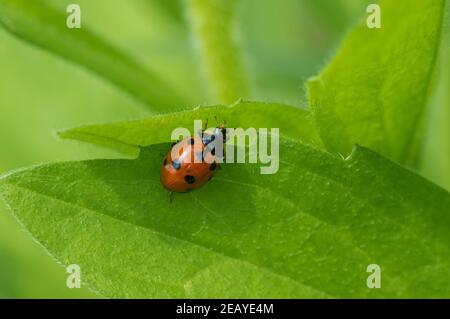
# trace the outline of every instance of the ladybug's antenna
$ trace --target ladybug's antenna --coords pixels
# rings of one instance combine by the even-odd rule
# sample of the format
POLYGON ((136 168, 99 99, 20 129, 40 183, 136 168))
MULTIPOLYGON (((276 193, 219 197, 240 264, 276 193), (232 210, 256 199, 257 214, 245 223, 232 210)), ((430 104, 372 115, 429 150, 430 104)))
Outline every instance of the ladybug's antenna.
POLYGON ((208 126, 208 118, 207 118, 205 123, 205 127, 204 130, 206 130, 208 126))
POLYGON ((219 122, 217 118, 217 116, 214 117, 216 122, 217 126, 219 126, 219 122))

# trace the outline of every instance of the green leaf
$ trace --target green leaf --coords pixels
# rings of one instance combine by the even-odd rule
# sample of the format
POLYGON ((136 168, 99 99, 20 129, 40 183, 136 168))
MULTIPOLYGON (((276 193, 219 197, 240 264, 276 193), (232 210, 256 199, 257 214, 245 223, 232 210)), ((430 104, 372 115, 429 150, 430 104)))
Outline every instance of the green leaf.
POLYGON ((430 102, 430 115, 429 117, 426 138, 426 145, 423 149, 421 164, 421 171, 424 175, 450 191, 450 124, 450 52, 450 11, 448 11, 446 20, 445 41, 442 49, 440 53, 440 67, 439 82, 434 95, 430 102))
POLYGON ((183 13, 182 6, 181 4, 182 0, 160 1, 162 0, 149 0, 151 1, 156 5, 168 16, 172 18, 175 23, 182 24, 183 20, 183 13))
POLYGON ((198 43, 201 57, 212 89, 215 102, 228 104, 233 102, 240 98, 248 98, 248 86, 239 46, 234 36, 236 32, 234 23, 235 17, 235 9, 239 2, 238 0, 185 0, 188 14, 192 27, 194 38, 198 43))
POLYGON ((321 137, 329 150, 346 155, 350 153, 354 142, 378 150, 383 154, 401 163, 416 165, 422 142, 423 124, 425 120, 425 109, 433 84, 433 76, 440 45, 446 0, 429 0, 417 1, 399 0, 397 1, 380 1, 382 29, 368 29, 365 20, 349 34, 343 45, 328 67, 323 70, 320 75, 309 81, 308 85, 311 108, 318 124, 321 137))
POLYGON ((192 110, 175 113, 158 115, 139 120, 116 123, 84 126, 59 132, 60 138, 77 140, 108 147, 127 155, 136 156, 140 147, 158 143, 169 142, 172 130, 177 127, 184 127, 192 130, 194 120, 199 119, 213 121, 216 115, 219 121, 228 120, 229 127, 241 127, 246 128, 251 127, 280 128, 280 134, 297 139, 320 147, 322 144, 308 113, 301 109, 275 103, 251 102, 240 101, 230 106, 221 106, 199 107, 192 110))
POLYGON ((140 158, 133 160, 99 160, 50 164, 19 171, 3 177, 0 181, 0 193, 20 221, 43 246, 63 264, 75 263, 81 266, 83 283, 107 297, 357 297, 448 297, 450 293, 450 213, 450 194, 367 149, 358 146, 350 158, 344 160, 292 140, 281 138, 280 145, 281 163, 279 172, 274 175, 260 175, 258 164, 226 164, 213 180, 200 190, 175 196, 173 203, 169 203, 167 194, 159 182, 161 155, 169 149, 167 144, 153 146, 143 151, 140 158), (367 266, 374 263, 380 265, 382 272, 382 289, 367 289, 367 266))
POLYGON ((69 29, 66 25, 66 19, 69 14, 64 11, 59 11, 51 6, 44 0, 29 1, 25 0, 0 0, 0 25, 14 35, 26 41, 82 66, 106 79, 139 99, 156 111, 171 109, 181 109, 186 101, 167 84, 156 75, 93 33, 82 23, 81 29, 69 29))
POLYGON ((301 0, 301 2, 309 12, 307 13, 314 15, 314 20, 319 19, 322 23, 321 25, 327 29, 326 31, 330 33, 343 33, 349 25, 349 21, 351 21, 351 16, 353 12, 358 12, 359 14, 364 11, 368 4, 374 2, 370 0, 360 0, 356 1, 338 0, 334 1, 324 0, 314 0, 316 1, 301 0))

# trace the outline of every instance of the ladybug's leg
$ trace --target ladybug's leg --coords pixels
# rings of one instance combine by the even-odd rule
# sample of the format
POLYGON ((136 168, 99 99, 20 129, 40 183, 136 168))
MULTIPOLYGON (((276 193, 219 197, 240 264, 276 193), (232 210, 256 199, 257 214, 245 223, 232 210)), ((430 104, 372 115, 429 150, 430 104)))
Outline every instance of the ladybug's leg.
MULTIPOLYGON (((222 162, 225 163, 226 163, 226 147, 225 143, 223 149, 222 162)), ((221 169, 220 165, 219 164, 219 169, 221 169)))
POLYGON ((168 195, 169 203, 172 203, 173 201, 173 192, 171 191, 169 191, 168 195))

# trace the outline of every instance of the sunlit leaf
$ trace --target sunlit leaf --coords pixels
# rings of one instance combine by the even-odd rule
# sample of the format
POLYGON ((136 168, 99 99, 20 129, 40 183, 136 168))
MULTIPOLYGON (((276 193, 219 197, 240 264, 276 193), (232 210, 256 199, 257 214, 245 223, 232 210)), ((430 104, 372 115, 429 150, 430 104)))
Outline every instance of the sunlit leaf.
POLYGON ((15 172, 2 178, 0 182, 0 192, 17 218, 48 251, 64 264, 76 263, 82 268, 84 284, 108 297, 365 297, 448 297, 450 290, 450 236, 449 193, 368 150, 358 146, 350 159, 343 160, 296 142, 282 138, 280 142, 280 171, 273 175, 260 175, 260 164, 228 164, 202 189, 186 194, 178 194, 170 204, 167 193, 161 186, 159 180, 162 153, 168 150, 167 143, 146 149, 137 160, 100 160, 51 164, 15 172), (378 264, 382 270, 382 289, 367 289, 368 264, 378 264))
POLYGON ((88 26, 82 25, 81 29, 71 29, 66 26, 66 19, 69 14, 63 11, 59 11, 48 5, 45 0, 0 0, 0 25, 13 34, 32 44, 40 47, 66 59, 80 65, 110 81, 142 101, 154 110, 161 111, 169 109, 182 109, 186 102, 180 97, 178 93, 156 75, 90 31, 88 26))
POLYGON ((194 120, 209 120, 209 126, 216 126, 215 117, 220 121, 225 121, 231 127, 279 128, 280 134, 300 140, 318 146, 322 145, 308 112, 301 109, 280 104, 274 103, 250 102, 240 101, 230 106, 221 106, 199 107, 192 110, 154 116, 145 119, 125 122, 84 126, 59 132, 59 136, 64 139, 73 139, 112 148, 124 154, 136 156, 140 146, 146 146, 170 141, 171 133, 177 127, 188 128, 192 133, 194 120))
POLYGON ((429 0, 417 1, 399 0, 397 1, 380 1, 381 15, 381 29, 368 29, 365 19, 348 36, 334 59, 320 74, 308 83, 311 108, 318 124, 321 137, 330 151, 348 155, 355 142, 370 147, 401 163, 416 165, 423 140, 423 125, 426 118, 426 107, 433 83, 433 76, 439 51, 447 0, 429 0))

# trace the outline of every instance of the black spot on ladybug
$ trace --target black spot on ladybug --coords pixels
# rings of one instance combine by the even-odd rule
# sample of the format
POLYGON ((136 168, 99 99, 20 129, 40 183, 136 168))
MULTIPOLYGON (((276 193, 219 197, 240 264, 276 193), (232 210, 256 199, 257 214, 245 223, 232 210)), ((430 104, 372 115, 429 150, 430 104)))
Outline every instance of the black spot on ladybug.
POLYGON ((165 158, 164 161, 164 165, 167 165, 167 158, 165 158))
POLYGON ((215 149, 214 147, 211 151, 211 153, 214 157, 215 153, 215 149))
POLYGON ((172 163, 172 167, 177 170, 179 170, 181 166, 181 164, 178 160, 174 160, 172 163))
POLYGON ((194 145, 195 142, 193 137, 192 139, 191 137, 190 141, 190 145, 194 145))
POLYGON ((190 175, 186 175, 184 178, 185 180, 188 184, 192 184, 196 182, 194 181, 196 181, 194 176, 190 175))
POLYGON ((217 168, 217 164, 216 163, 212 163, 209 168, 212 172, 213 171, 217 168))

